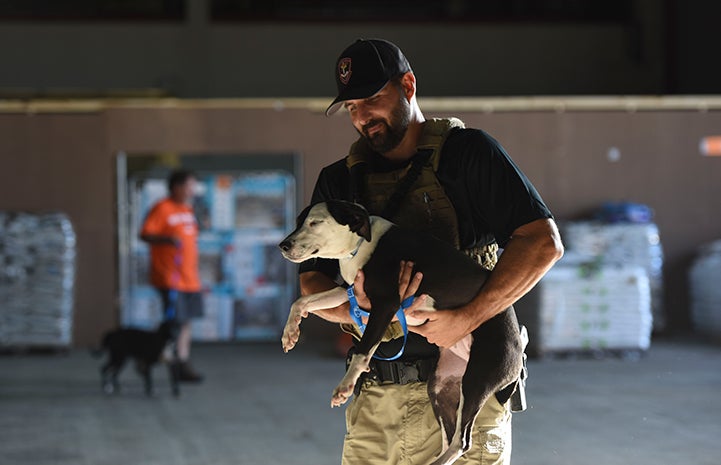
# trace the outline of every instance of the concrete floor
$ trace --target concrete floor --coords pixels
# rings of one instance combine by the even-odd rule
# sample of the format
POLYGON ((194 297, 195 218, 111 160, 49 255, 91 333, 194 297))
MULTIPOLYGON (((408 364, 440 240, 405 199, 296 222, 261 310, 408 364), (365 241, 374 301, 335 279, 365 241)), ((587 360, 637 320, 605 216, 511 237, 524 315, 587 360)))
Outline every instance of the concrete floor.
MULTIPOLYGON (((171 398, 165 369, 155 368, 158 392, 154 398, 145 398, 139 378, 128 367, 121 377, 124 392, 115 396, 102 395, 97 374, 100 361, 80 350, 61 355, 0 355, 0 464, 114 465, 127 464, 156 465, 323 465, 338 464, 344 432, 343 410, 329 408, 330 392, 342 374, 342 361, 323 349, 303 341, 291 354, 283 354, 278 344, 198 345, 195 349, 196 364, 208 376, 204 385, 184 386, 180 399, 171 398)), ((713 465, 721 463, 721 347, 688 341, 655 341, 649 353, 637 360, 579 358, 530 360, 529 410, 514 417, 513 465, 636 465, 655 464, 713 465)))

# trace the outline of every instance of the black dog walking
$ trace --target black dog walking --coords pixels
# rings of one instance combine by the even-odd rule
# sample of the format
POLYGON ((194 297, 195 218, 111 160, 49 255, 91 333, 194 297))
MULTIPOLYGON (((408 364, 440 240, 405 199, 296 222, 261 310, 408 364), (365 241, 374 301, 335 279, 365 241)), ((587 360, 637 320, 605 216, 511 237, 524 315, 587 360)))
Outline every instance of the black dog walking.
MULTIPOLYGON (((102 389, 108 394, 116 393, 119 389, 118 375, 128 358, 134 359, 136 369, 143 379, 145 391, 148 396, 153 395, 152 367, 162 359, 164 350, 175 341, 177 330, 177 324, 172 320, 165 320, 155 331, 151 331, 129 328, 122 328, 106 333, 103 338, 100 352, 108 352, 108 360, 101 368, 102 389)), ((169 363, 169 369, 172 392, 174 396, 179 396, 179 383, 177 372, 174 368, 175 363, 169 363)))

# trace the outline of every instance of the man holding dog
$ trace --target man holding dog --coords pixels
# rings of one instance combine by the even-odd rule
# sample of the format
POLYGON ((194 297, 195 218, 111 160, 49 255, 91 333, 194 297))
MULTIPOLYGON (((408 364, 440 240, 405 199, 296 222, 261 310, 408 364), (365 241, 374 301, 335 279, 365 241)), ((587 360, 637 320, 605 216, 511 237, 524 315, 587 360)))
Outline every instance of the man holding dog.
MULTIPOLYGON (((392 361, 373 360, 370 373, 356 384, 355 396, 346 411, 347 432, 343 449, 343 464, 399 465, 430 462, 441 449, 441 434, 426 392, 427 374, 434 369, 439 347, 450 347, 486 321, 503 311, 530 290, 562 255, 563 249, 554 218, 531 183, 494 139, 482 130, 465 128, 458 118, 426 120, 416 100, 416 78, 405 56, 396 45, 381 39, 359 39, 345 49, 337 60, 335 72, 338 95, 326 112, 329 116, 343 105, 360 136, 345 158, 322 169, 312 195, 312 203, 333 199, 350 200, 364 205, 371 214, 382 216, 400 225, 429 232, 476 257, 480 265, 493 270, 486 284, 470 303, 452 311, 443 310, 421 315, 413 304, 405 313, 416 318, 428 318, 426 323, 411 330, 402 357, 392 361), (504 249, 497 260, 496 244, 504 249)), ((473 447, 455 463, 510 464, 511 440, 510 391, 497 393, 482 409, 474 426, 473 447)), ((300 268, 301 294, 306 295, 336 287, 337 262, 318 259, 304 262, 300 268)), ((314 312, 359 337, 347 305, 314 312)), ((403 333, 395 323, 388 331, 376 353, 389 359, 400 351, 403 333)), ((416 291, 421 276, 412 276, 412 264, 403 264, 399 281, 399 299, 416 291)), ((355 286, 361 308, 370 306, 362 291, 363 277, 360 273, 355 286)))

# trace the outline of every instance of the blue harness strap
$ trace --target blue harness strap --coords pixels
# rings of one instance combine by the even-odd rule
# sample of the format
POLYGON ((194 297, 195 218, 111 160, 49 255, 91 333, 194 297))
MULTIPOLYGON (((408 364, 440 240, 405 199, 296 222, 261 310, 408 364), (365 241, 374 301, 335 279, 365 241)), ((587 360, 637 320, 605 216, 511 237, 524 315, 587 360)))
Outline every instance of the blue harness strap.
MULTIPOLYGON (((404 334, 403 343, 400 350, 395 356, 387 358, 374 355, 372 357, 378 360, 389 361, 395 360, 402 356, 406 345, 408 333, 407 324, 404 312, 404 310, 411 306, 415 298, 414 296, 410 296, 402 301, 400 306, 396 313, 396 315, 401 325, 404 334)), ((360 330, 361 334, 365 332, 366 326, 361 319, 364 317, 369 317, 370 313, 360 308, 357 301, 354 291, 354 285, 350 285, 347 290, 350 306, 349 314, 360 330)))

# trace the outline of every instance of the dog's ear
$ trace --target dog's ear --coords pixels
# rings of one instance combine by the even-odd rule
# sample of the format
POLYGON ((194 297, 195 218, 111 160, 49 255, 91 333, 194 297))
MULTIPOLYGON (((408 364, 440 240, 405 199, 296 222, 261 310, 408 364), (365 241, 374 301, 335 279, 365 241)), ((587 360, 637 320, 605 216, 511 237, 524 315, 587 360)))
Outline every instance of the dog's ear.
POLYGON ((370 242, 371 238, 370 217, 366 209, 361 205, 345 201, 333 200, 327 202, 327 207, 330 214, 338 223, 348 225, 351 231, 357 234, 370 242))
POLYGON ((297 217, 296 220, 296 228, 300 227, 305 221, 313 205, 308 205, 310 206, 305 207, 297 217))

